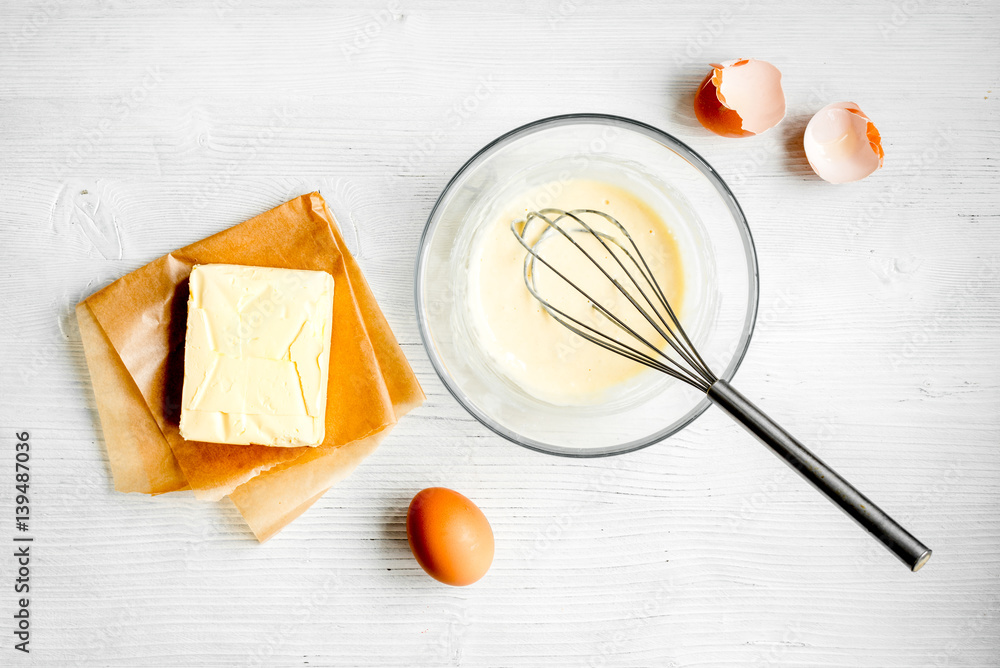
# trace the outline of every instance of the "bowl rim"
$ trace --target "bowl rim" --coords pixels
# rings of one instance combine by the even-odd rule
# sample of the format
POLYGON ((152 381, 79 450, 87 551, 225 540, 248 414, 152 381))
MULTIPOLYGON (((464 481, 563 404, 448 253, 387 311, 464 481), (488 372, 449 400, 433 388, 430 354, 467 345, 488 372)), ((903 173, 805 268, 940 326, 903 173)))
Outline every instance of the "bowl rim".
POLYGON ((666 428, 648 436, 605 448, 582 451, 556 446, 525 437, 498 424, 470 401, 455 385, 435 350, 424 314, 426 304, 422 295, 423 277, 429 240, 438 223, 436 217, 446 197, 463 175, 498 146, 507 143, 517 137, 530 134, 546 128, 569 125, 582 121, 588 124, 608 124, 635 130, 665 144, 704 174, 714 185, 735 219, 748 261, 748 310, 737 349, 728 366, 717 378, 730 382, 746 355, 755 328, 760 296, 758 260, 751 230, 742 208, 726 182, 710 164, 689 146, 672 135, 649 124, 622 116, 599 113, 573 113, 547 117, 527 123, 502 134, 482 147, 457 170, 442 190, 430 212, 419 243, 415 268, 414 294, 418 326, 424 347, 433 368, 449 392, 463 408, 485 427, 505 439, 530 450, 550 455, 586 459, 612 456, 638 451, 664 440, 681 431, 706 411, 712 402, 706 396, 686 414, 666 428))

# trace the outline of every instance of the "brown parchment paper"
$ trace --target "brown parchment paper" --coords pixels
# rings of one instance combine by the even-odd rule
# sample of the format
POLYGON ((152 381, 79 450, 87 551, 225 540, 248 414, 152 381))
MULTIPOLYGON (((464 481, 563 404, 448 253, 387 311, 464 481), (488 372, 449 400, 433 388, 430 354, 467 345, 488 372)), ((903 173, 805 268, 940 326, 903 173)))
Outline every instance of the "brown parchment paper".
MULTIPOLYGON (((260 541, 266 540, 300 514, 329 488, 352 472, 379 444, 390 431, 391 424, 361 439, 339 447, 322 446, 304 454, 295 460, 278 465, 237 488, 230 496, 260 541), (283 500, 279 505, 272 502, 275 498, 283 500), (306 503, 305 507, 295 506, 296 502, 306 503)), ((423 402, 424 395, 355 260, 348 251, 337 226, 331 223, 331 231, 343 255, 348 279, 388 391, 396 421, 423 402)), ((320 198, 313 201, 314 213, 332 221, 332 216, 320 198)))
POLYGON ((82 329, 87 328, 85 346, 109 448, 117 489, 155 493, 177 483, 176 467, 199 498, 219 499, 264 471, 280 467, 266 486, 248 488, 239 495, 241 511, 263 540, 306 509, 332 484, 352 470, 379 442, 397 418, 423 401, 424 395, 319 193, 309 193, 244 223, 165 256, 128 275, 84 301, 77 310, 82 329), (186 281, 193 264, 226 263, 329 271, 335 279, 334 326, 325 442, 317 448, 270 448, 262 446, 234 446, 183 441, 177 429, 183 362, 182 357, 187 294, 186 281), (112 398, 116 410, 125 407, 128 414, 142 415, 136 403, 145 406, 145 420, 131 420, 132 430, 126 432, 114 417, 103 418, 112 411, 112 398), (308 475, 309 485, 301 486, 302 471, 313 466, 323 474, 308 475), (132 380, 132 387, 123 383, 122 368, 132 380), (297 466, 290 465, 305 454, 310 455, 297 466), (176 461, 166 457, 165 442, 176 461), (160 481, 156 487, 148 479, 160 481))
POLYGON ((317 500, 334 484, 350 475, 365 458, 372 453, 391 430, 390 426, 352 443, 324 451, 314 450, 303 455, 289 464, 274 468, 252 479, 235 490, 230 497, 259 541, 266 541, 312 505, 317 500))
POLYGON ((93 386, 116 491, 137 492, 155 495, 187 488, 187 483, 167 442, 162 435, 130 375, 85 303, 76 306, 78 322, 93 386))

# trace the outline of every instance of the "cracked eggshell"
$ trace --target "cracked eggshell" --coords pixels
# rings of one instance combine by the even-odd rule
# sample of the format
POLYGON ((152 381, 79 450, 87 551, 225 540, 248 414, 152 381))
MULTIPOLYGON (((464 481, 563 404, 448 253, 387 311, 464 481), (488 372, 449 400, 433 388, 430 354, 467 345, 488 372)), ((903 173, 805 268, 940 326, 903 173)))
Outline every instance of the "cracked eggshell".
POLYGON ((765 60, 741 59, 721 64, 712 64, 713 70, 705 77, 696 95, 694 105, 696 117, 705 128, 719 135, 727 137, 746 137, 760 134, 778 124, 785 116, 785 99, 781 84, 781 72, 765 60))
POLYGON ((831 183, 846 183, 863 179, 881 167, 883 163, 884 155, 879 132, 871 121, 854 102, 838 102, 828 105, 815 114, 806 127, 803 139, 805 153, 811 167, 818 176, 831 183))

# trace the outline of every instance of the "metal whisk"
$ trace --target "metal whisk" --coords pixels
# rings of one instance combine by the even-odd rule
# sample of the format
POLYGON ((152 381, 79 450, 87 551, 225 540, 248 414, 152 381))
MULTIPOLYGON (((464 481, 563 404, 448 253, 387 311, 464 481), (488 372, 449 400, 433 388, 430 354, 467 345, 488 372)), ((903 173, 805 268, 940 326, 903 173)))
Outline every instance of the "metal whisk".
POLYGON ((614 353, 668 375, 697 388, 870 533, 915 573, 931 557, 931 550, 923 544, 730 385, 716 377, 688 337, 658 280, 629 232, 609 214, 589 209, 565 210, 548 208, 534 211, 511 225, 512 231, 527 252, 524 264, 524 282, 531 294, 554 319, 584 339, 614 353), (582 253, 599 272, 594 275, 614 287, 613 293, 624 297, 638 315, 638 326, 613 306, 599 300, 559 269, 557 259, 544 257, 539 248, 553 238, 568 241, 573 248, 567 251, 582 253), (598 314, 603 328, 542 296, 538 283, 540 264, 584 299, 588 312, 598 314), (543 225, 539 234, 532 223, 543 225))

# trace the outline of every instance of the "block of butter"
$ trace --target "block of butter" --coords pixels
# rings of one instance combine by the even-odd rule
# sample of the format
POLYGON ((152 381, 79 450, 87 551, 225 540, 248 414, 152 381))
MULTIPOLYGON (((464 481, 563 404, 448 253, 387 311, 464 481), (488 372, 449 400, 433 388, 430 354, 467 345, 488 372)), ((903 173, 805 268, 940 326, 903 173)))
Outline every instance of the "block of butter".
POLYGON ((180 428, 181 436, 186 440, 233 444, 254 444, 279 447, 316 446, 324 441, 334 290, 333 277, 326 272, 216 264, 194 266, 190 278, 180 428))

